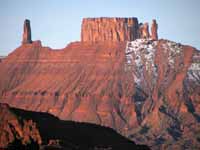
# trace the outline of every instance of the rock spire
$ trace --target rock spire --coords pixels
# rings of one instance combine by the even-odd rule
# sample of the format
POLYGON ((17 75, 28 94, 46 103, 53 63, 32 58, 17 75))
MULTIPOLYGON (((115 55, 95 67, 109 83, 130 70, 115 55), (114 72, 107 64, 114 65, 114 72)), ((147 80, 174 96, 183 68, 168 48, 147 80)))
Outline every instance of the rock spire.
POLYGON ((149 31, 149 27, 148 23, 143 23, 145 24, 141 24, 139 28, 139 38, 149 38, 150 36, 149 31))
POLYGON ((152 22, 151 31, 151 38, 154 40, 158 40, 158 32, 157 34, 158 27, 158 23, 157 25, 155 18, 152 22))
POLYGON ((23 35, 22 44, 25 44, 32 43, 31 36, 31 31, 30 20, 26 19, 24 22, 24 28, 23 35))

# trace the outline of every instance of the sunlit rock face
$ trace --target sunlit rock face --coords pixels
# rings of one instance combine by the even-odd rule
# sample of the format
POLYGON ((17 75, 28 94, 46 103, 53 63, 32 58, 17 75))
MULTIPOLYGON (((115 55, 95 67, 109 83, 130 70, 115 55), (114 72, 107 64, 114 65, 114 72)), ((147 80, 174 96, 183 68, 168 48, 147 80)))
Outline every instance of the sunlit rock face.
MULTIPOLYGON (((0 82, 1 102, 8 103, 13 106, 26 109, 51 113, 65 120, 72 120, 84 122, 89 122, 111 127, 115 129, 120 133, 139 143, 147 144, 154 149, 188 149, 186 148, 198 149, 199 147, 200 93, 200 80, 199 76, 200 68, 200 52, 193 47, 187 46, 167 40, 157 40, 156 31, 153 39, 152 35, 142 38, 128 39, 117 41, 98 39, 100 33, 96 33, 82 37, 82 41, 73 43, 62 49, 56 50, 47 47, 43 47, 40 41, 35 41, 31 44, 22 45, 13 52, 0 63, 0 82)), ((91 20, 95 27, 90 28, 96 28, 96 22, 91 20)), ((153 28, 157 28, 154 21, 153 28)), ((89 22, 88 27, 92 25, 89 22)), ((84 36, 82 27, 82 35, 84 36)))
MULTIPOLYGON (((107 41, 113 42, 132 41, 139 38, 150 38, 151 36, 149 33, 149 28, 148 23, 143 24, 139 26, 138 19, 136 18, 109 18, 103 17, 101 18, 87 18, 83 19, 81 31, 81 41, 84 42, 109 42, 107 41)), ((153 20, 152 29, 153 30, 152 34, 152 38, 156 40, 158 39, 156 34, 157 34, 157 25, 155 20, 153 20)))
POLYGON ((140 24, 139 29, 139 37, 143 39, 145 39, 150 38, 149 29, 149 24, 147 23, 143 23, 145 24, 140 24))
POLYGON ((16 149, 18 149, 19 148, 17 144, 25 145, 32 144, 31 142, 35 143, 34 147, 42 143, 42 140, 38 129, 35 122, 32 121, 32 117, 28 120, 20 118, 22 116, 17 116, 11 109, 7 104, 1 104, 0 102, 0 121, 1 119, 0 126, 0 148, 8 148, 9 144, 16 142, 15 148, 16 149), (18 141, 20 142, 17 143, 17 140, 18 141))
POLYGON ((136 39, 138 36, 138 22, 137 18, 85 18, 87 19, 83 19, 82 26, 81 36, 81 40, 85 42, 86 41, 96 42, 99 41, 113 41, 115 42, 132 40, 136 39))
POLYGON ((151 38, 154 40, 158 40, 158 31, 157 33, 158 29, 158 25, 155 19, 152 21, 151 30, 151 38))

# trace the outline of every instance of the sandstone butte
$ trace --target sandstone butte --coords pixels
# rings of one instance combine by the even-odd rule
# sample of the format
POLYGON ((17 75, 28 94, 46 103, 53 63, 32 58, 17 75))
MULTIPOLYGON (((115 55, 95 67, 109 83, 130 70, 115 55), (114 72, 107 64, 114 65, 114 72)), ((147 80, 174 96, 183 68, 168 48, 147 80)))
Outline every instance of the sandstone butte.
POLYGON ((86 42, 96 42, 103 41, 101 42, 110 41, 115 42, 132 41, 139 38, 148 38, 152 37, 154 40, 158 40, 157 31, 157 27, 156 20, 153 20, 151 36, 150 37, 148 23, 142 24, 144 23, 138 24, 138 19, 136 18, 107 18, 103 17, 101 18, 87 18, 83 19, 81 31, 81 41, 86 42))
POLYGON ((25 21, 22 45, 9 54, 0 64, 0 102, 9 104, 14 107, 41 112, 48 112, 64 120, 72 120, 82 122, 88 122, 110 127, 139 144, 146 144, 153 149, 200 149, 200 52, 193 47, 163 39, 158 39, 157 33, 158 25, 154 19, 151 28, 151 33, 149 33, 149 25, 146 23, 139 23, 137 18, 89 18, 83 19, 81 33, 81 41, 71 43, 62 49, 56 50, 42 46, 41 41, 31 41, 30 21, 25 21))

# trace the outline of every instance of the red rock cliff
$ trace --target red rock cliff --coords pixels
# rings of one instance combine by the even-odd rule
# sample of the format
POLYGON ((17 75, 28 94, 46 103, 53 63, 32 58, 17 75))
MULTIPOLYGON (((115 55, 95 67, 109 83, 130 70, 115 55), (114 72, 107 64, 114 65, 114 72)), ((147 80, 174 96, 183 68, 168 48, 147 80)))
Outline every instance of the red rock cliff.
POLYGON ((143 23, 145 24, 141 24, 139 28, 139 37, 142 38, 150 38, 149 30, 149 26, 148 23, 143 23))
POLYGON ((101 18, 84 18, 82 22, 81 35, 81 41, 83 42, 87 42, 108 41, 117 42, 128 41, 132 41, 139 38, 151 38, 155 40, 159 39, 158 38, 157 31, 157 26, 156 20, 153 20, 153 23, 151 29, 152 35, 149 34, 149 28, 148 23, 143 24, 142 22, 140 26, 138 23, 138 19, 133 17, 131 18, 109 18, 103 17, 101 18))
MULTIPOLYGON (((80 42, 72 43, 63 49, 55 50, 47 47, 43 47, 39 41, 22 45, 6 57, 0 65, 0 102, 9 104, 16 107, 35 111, 48 112, 55 115, 64 120, 70 120, 93 123, 111 127, 115 129, 120 133, 141 144, 147 144, 154 149, 200 149, 199 137, 200 125, 200 52, 194 48, 170 41, 166 40, 154 40, 148 39, 139 39, 129 42, 99 42, 95 43, 87 42, 80 42), (188 140, 190 144, 188 147, 188 140)), ((143 33, 148 35, 147 24, 143 33)))
POLYGON ((158 32, 157 34, 158 27, 158 23, 157 25, 155 18, 152 22, 151 31, 151 38, 154 40, 158 40, 158 32))
POLYGON ((90 41, 94 42, 99 41, 126 41, 135 40, 138 36, 138 19, 136 18, 84 18, 82 24, 81 37, 81 41, 85 42, 86 41, 90 41))

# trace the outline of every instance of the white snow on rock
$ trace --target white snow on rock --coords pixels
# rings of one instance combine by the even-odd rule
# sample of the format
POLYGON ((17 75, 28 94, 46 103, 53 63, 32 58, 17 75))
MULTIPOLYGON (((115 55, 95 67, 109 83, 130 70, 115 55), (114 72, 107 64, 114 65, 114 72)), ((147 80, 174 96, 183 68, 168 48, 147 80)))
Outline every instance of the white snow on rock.
POLYGON ((193 61, 190 66, 188 70, 187 75, 188 79, 191 80, 195 81, 196 83, 200 83, 200 53, 196 54, 195 54, 192 59, 193 61))
POLYGON ((126 51, 125 49, 126 59, 126 63, 125 70, 127 71, 131 71, 135 81, 136 85, 140 85, 142 80, 144 79, 144 71, 148 71, 146 72, 150 74, 153 73, 154 76, 157 76, 157 69, 155 63, 154 65, 155 49, 156 44, 157 46, 157 41, 153 41, 149 39, 136 39, 136 40, 128 42, 127 41, 126 51))
MULTIPOLYGON (((134 78, 135 85, 136 84, 139 88, 141 85, 142 81, 146 81, 145 80, 144 76, 146 73, 152 77, 152 84, 156 83, 157 75, 157 67, 154 62, 155 56, 156 47, 158 43, 158 41, 154 41, 150 39, 136 39, 136 40, 128 42, 125 51, 126 60, 125 67, 125 71, 130 72, 134 78)), ((168 62, 170 68, 175 68, 175 64, 177 57, 182 56, 183 54, 183 47, 181 44, 170 41, 166 41, 166 42, 162 44, 162 49, 164 53, 167 58, 168 62)), ((188 79, 191 80, 198 81, 199 84, 200 82, 200 53, 196 53, 193 57, 192 59, 192 63, 188 70, 187 75, 188 79)))
POLYGON ((175 61, 176 57, 182 53, 183 49, 182 45, 178 43, 176 43, 172 41, 167 41, 165 45, 163 45, 164 51, 166 53, 168 53, 168 61, 171 68, 174 68, 175 61))

